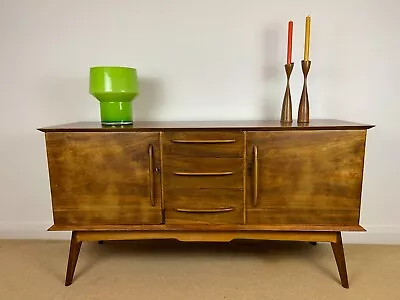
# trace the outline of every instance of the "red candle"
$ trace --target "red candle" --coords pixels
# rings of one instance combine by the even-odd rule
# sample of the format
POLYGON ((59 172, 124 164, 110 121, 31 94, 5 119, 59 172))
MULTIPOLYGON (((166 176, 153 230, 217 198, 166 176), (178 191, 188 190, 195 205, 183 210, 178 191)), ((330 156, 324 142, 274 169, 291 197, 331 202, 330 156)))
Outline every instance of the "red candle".
POLYGON ((292 62, 292 47, 293 29, 293 21, 289 21, 288 26, 288 40, 287 57, 287 64, 291 64, 292 62))

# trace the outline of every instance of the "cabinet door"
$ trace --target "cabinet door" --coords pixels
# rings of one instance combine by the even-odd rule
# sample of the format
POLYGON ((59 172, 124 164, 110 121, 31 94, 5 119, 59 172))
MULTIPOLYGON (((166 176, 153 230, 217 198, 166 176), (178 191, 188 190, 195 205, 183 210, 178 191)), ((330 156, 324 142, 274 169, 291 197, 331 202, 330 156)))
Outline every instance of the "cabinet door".
POLYGON ((84 225, 151 224, 160 224, 162 219, 161 206, 161 194, 159 168, 160 153, 159 148, 159 133, 140 133, 130 132, 125 133, 113 132, 80 132, 60 133, 46 133, 46 139, 54 218, 55 224, 63 225, 74 224, 84 225))
POLYGON ((300 131, 247 132, 247 163, 249 170, 247 177, 247 224, 307 224, 324 225, 328 224, 347 225, 357 225, 359 221, 360 204, 366 131, 348 131, 344 130, 320 131, 300 131))

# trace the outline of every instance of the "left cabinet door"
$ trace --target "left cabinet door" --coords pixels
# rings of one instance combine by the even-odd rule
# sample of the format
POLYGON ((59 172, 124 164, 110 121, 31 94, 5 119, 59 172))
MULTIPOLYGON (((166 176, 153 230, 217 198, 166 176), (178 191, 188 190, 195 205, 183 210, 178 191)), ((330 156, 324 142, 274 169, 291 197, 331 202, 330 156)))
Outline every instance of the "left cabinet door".
POLYGON ((132 132, 47 132, 46 141, 53 209, 54 223, 60 225, 117 225, 140 224, 160 224, 162 220, 160 170, 160 133, 132 132))

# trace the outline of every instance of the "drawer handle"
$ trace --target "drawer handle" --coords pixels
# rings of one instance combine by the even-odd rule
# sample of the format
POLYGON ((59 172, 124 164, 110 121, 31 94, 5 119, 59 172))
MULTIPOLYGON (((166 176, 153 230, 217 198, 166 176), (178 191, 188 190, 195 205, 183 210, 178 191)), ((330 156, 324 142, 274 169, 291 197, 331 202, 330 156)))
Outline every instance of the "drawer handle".
POLYGON ((193 144, 219 144, 230 143, 234 143, 237 141, 233 139, 219 140, 192 140, 176 139, 171 141, 174 143, 178 143, 193 144))
POLYGON ((253 147, 254 163, 253 185, 253 206, 256 207, 257 207, 258 203, 258 177, 259 173, 258 166, 258 147, 254 145, 253 147))
POLYGON ((155 206, 154 187, 154 160, 153 145, 149 145, 148 151, 149 159, 149 189, 151 205, 154 207, 155 206))
POLYGON ((233 175, 234 172, 229 171, 227 172, 174 172, 175 175, 184 176, 222 176, 233 175))
POLYGON ((179 212, 190 213, 217 213, 234 211, 236 209, 232 207, 224 207, 222 208, 203 209, 189 209, 179 208, 175 208, 175 211, 179 212))

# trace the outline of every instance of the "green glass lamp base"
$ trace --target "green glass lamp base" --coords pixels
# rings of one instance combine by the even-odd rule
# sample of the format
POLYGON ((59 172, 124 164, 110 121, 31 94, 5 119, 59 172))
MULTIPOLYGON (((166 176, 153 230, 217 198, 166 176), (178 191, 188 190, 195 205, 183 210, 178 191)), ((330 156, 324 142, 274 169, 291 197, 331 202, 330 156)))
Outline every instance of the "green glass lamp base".
POLYGON ((125 101, 123 102, 100 102, 100 107, 101 123, 104 125, 128 125, 133 124, 132 109, 132 101, 125 101))

